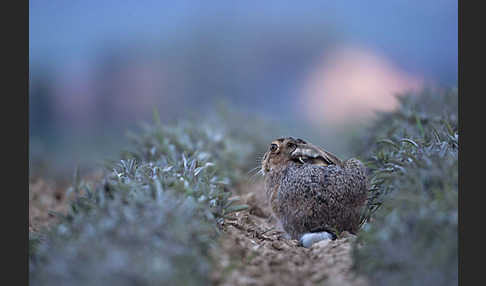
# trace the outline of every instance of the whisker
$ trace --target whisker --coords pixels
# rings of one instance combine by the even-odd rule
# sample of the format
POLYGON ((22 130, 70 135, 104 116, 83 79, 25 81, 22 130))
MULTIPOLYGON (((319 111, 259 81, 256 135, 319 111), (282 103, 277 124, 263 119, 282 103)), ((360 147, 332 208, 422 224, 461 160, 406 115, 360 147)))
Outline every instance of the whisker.
POLYGON ((257 173, 258 175, 263 176, 264 176, 264 172, 263 169, 260 169, 257 173))
POLYGON ((257 153, 255 161, 256 161, 257 166, 251 169, 247 172, 248 180, 252 183, 254 183, 258 177, 262 176, 264 175, 262 167, 263 158, 264 158, 266 151, 265 152, 259 153, 257 153))
POLYGON ((263 170, 261 167, 260 169, 249 177, 248 179, 251 183, 255 183, 255 182, 258 177, 262 177, 264 175, 263 170))
POLYGON ((263 151, 261 152, 257 152, 257 155, 263 156, 266 152, 267 151, 263 151))
POLYGON ((266 152, 262 153, 260 153, 256 155, 256 158, 261 159, 263 158, 266 152))
POLYGON ((253 168, 246 173, 249 174, 257 170, 259 170, 257 169, 262 167, 258 166, 257 166, 253 168))
POLYGON ((254 174, 248 178, 248 181, 251 183, 255 183, 256 181, 257 175, 256 177, 257 173, 256 173, 254 174))
POLYGON ((250 179, 254 178, 255 177, 259 174, 260 170, 258 169, 253 169, 253 171, 251 173, 247 174, 247 178, 250 179))
POLYGON ((259 164, 261 164, 263 160, 264 156, 264 154, 260 156, 257 156, 256 158, 256 162, 259 164))

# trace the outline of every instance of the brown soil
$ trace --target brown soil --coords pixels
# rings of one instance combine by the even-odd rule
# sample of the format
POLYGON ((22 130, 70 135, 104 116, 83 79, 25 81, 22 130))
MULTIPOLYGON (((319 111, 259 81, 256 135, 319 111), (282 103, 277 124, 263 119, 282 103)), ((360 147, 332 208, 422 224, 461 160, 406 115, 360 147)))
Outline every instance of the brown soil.
POLYGON ((357 277, 351 270, 352 261, 351 254, 352 243, 356 236, 346 233, 334 241, 321 241, 308 249, 298 246, 297 240, 289 240, 284 237, 284 233, 272 216, 265 200, 262 181, 257 183, 240 186, 236 191, 241 197, 241 201, 249 205, 249 209, 236 213, 234 220, 227 220, 223 226, 224 232, 221 239, 221 247, 215 251, 214 256, 217 262, 216 270, 211 274, 214 285, 354 285, 368 285, 364 277, 357 277))
POLYGON ((51 212, 66 213, 68 205, 66 195, 67 184, 56 182, 52 180, 46 180, 41 178, 37 178, 29 181, 29 231, 39 231, 42 227, 47 227, 56 221, 56 216, 51 212))
MULTIPOLYGON (((227 219, 223 226, 224 233, 221 237, 219 246, 214 253, 216 268, 211 275, 213 285, 354 285, 365 286, 369 283, 362 277, 356 277, 351 270, 351 247, 355 236, 346 233, 334 241, 323 241, 315 244, 309 249, 298 246, 297 241, 286 239, 282 230, 273 217, 265 201, 262 181, 257 183, 238 186, 235 191, 240 197, 242 202, 249 205, 249 209, 235 213, 233 220, 227 219)), ((70 198, 66 198, 66 191, 70 184, 37 178, 29 182, 29 231, 38 231, 55 223, 56 217, 50 211, 66 213, 68 209, 70 198)))
MULTIPOLYGON (((72 193, 67 198, 67 190, 73 183, 69 181, 56 181, 52 179, 36 177, 29 180, 29 232, 36 232, 55 223, 57 219, 55 213, 67 214, 69 203, 76 195, 72 193)), ((82 179, 85 181, 93 181, 97 180, 101 177, 101 173, 94 171, 82 179)))

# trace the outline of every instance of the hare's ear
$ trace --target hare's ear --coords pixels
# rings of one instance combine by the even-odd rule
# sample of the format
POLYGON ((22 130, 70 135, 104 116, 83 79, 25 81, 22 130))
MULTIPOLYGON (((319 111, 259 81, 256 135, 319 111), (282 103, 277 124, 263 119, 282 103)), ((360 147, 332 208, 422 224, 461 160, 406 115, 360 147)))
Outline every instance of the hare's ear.
POLYGON ((323 160, 329 164, 333 164, 335 165, 342 166, 342 162, 338 157, 331 153, 326 151, 321 150, 321 152, 318 158, 322 158, 323 160))
POLYGON ((342 161, 338 157, 331 153, 323 150, 320 148, 308 142, 307 144, 300 146, 294 150, 291 154, 292 158, 297 159, 303 157, 308 158, 311 163, 317 165, 325 166, 332 165, 337 165, 342 166, 342 161))

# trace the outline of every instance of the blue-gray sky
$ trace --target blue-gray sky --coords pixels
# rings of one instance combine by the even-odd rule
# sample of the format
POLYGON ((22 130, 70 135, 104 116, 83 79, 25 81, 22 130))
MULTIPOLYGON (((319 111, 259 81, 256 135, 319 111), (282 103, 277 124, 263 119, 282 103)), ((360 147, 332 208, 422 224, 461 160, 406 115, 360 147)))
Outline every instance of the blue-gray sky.
POLYGON ((457 79, 458 26, 457 9, 457 1, 447 0, 427 0, 321 1, 124 1, 102 0, 98 1, 30 0, 30 64, 47 63, 59 68, 74 62, 88 62, 105 41, 146 41, 146 43, 170 41, 171 37, 183 37, 200 26, 209 22, 220 23, 221 35, 225 30, 225 25, 241 27, 238 30, 256 30, 269 26, 279 26, 283 29, 298 29, 299 25, 309 25, 319 29, 324 25, 331 26, 343 40, 364 44, 380 50, 391 57, 400 67, 412 72, 419 72, 447 83, 455 83, 457 79))
MULTIPOLYGON (((356 108, 360 105, 364 108, 372 101, 387 105, 388 88, 410 85, 396 78, 396 70, 403 71, 413 78, 420 78, 447 85, 457 85, 458 33, 457 0, 285 1, 234 1, 222 0, 198 1, 88 0, 29 0, 29 17, 30 89, 31 151, 46 156, 47 151, 57 155, 57 159, 48 155, 49 161, 64 160, 69 164, 91 157, 105 157, 108 151, 114 152, 114 142, 121 141, 110 133, 115 129, 124 130, 141 118, 149 118, 155 105, 159 108, 161 116, 170 119, 186 115, 187 108, 199 110, 217 97, 223 97, 234 106, 271 116, 284 126, 286 122, 302 122, 301 118, 310 114, 325 119, 330 107, 350 118, 361 112, 356 108), (340 45, 361 47, 393 65, 393 69, 368 60, 366 53, 356 58, 356 66, 349 67, 346 55, 340 57, 331 71, 320 70, 334 57, 333 48, 340 45), (301 87, 315 87, 314 92, 306 95, 301 87), (338 71, 342 65, 347 67, 344 73, 338 71), (359 71, 355 74, 347 73, 355 69, 359 71), (363 84, 364 89, 355 89, 363 84), (376 83, 370 88, 370 81, 376 83)), ((342 144, 335 142, 335 148, 342 144)))

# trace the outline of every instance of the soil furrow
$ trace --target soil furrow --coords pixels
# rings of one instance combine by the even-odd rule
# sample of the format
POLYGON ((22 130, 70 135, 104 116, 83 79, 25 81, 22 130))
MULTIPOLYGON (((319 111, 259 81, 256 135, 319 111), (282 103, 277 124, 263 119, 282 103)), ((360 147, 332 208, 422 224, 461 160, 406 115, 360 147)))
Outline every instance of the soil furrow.
POLYGON ((351 250, 355 236, 347 233, 333 241, 323 241, 314 245, 309 249, 298 246, 297 240, 286 240, 284 233, 270 212, 265 200, 262 181, 257 183, 238 186, 236 191, 240 196, 242 201, 249 205, 249 209, 236 213, 235 220, 227 220, 223 226, 224 234, 221 238, 221 248, 215 251, 216 267, 211 276, 215 285, 353 285, 368 285, 363 277, 357 277, 351 270, 352 263, 351 250))

